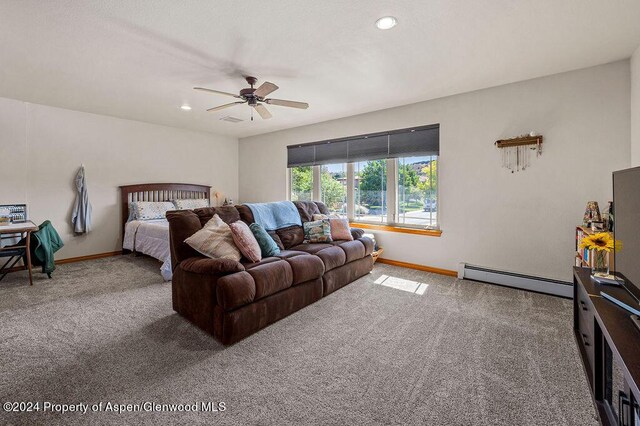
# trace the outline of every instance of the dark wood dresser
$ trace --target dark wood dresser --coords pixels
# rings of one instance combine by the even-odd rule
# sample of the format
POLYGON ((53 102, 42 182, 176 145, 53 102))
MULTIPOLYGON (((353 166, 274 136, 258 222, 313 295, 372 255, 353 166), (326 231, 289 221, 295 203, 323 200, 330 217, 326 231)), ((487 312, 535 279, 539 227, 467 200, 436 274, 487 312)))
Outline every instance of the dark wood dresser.
POLYGON ((590 279, 590 269, 574 267, 574 334, 600 420, 603 425, 615 425, 634 426, 640 423, 640 392, 638 388, 640 377, 640 332, 630 318, 630 313, 600 296, 600 291, 604 291, 622 300, 628 300, 629 296, 624 289, 596 283, 590 279))

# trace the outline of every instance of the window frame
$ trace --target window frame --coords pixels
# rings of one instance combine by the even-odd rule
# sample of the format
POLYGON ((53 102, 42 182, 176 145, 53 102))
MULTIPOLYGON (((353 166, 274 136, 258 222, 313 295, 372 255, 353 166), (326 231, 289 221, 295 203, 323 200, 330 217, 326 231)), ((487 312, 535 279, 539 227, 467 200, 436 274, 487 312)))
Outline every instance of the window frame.
MULTIPOLYGON (((404 233, 435 236, 439 237, 441 233, 440 185, 439 174, 442 165, 440 155, 435 155, 435 161, 437 161, 436 177, 438 184, 436 188, 436 225, 419 225, 399 223, 398 186, 398 170, 399 158, 390 158, 386 159, 387 188, 386 192, 387 200, 387 218, 386 222, 356 220, 355 213, 355 176, 354 163, 346 163, 347 181, 347 218, 352 225, 366 229, 370 229, 404 233)), ((321 171, 322 165, 312 165, 312 200, 319 200, 321 196, 321 171)), ((287 168, 288 172, 287 187, 287 199, 291 201, 292 195, 291 191, 292 185, 292 168, 287 168)), ((411 158, 408 156, 400 158, 411 158)))

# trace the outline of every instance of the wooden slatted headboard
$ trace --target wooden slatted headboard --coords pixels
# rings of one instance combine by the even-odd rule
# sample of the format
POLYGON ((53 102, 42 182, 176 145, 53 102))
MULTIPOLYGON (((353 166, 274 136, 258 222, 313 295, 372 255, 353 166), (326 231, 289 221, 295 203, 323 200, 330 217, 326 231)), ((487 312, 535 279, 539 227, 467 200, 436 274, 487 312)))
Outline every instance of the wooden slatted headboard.
POLYGON ((140 201, 150 201, 155 202, 170 201, 176 199, 211 199, 210 194, 211 186, 194 184, 168 183, 153 183, 149 184, 139 184, 120 186, 121 196, 121 210, 122 238, 124 238, 124 231, 129 213, 129 203, 140 201))

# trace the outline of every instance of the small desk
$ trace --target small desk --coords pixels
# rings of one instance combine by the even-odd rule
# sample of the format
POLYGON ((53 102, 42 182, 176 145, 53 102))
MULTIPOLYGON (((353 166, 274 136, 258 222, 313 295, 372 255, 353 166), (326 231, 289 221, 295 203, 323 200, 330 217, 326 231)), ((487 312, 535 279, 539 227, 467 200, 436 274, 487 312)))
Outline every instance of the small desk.
POLYGON ((26 245, 21 246, 1 247, 0 249, 0 253, 3 251, 20 249, 24 250, 27 260, 26 270, 28 269, 30 285, 33 285, 32 278, 32 269, 30 247, 30 241, 31 233, 38 230, 40 228, 30 221, 27 221, 22 223, 13 223, 6 225, 0 225, 0 234, 19 234, 23 237, 26 233, 26 245))

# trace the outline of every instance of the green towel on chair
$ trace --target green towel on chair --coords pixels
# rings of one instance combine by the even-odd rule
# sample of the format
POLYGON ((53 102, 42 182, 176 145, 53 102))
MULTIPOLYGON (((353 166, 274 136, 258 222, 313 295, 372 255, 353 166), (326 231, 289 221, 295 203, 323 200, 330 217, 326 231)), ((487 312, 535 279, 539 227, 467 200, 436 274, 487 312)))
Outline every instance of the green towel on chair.
POLYGON ((39 230, 31 234, 31 245, 32 263, 35 265, 42 265, 42 272, 50 275, 55 269, 54 253, 63 247, 64 243, 55 229, 48 219, 39 226, 39 230))

